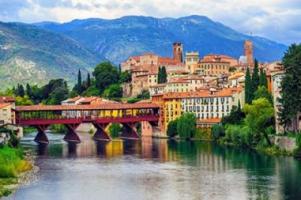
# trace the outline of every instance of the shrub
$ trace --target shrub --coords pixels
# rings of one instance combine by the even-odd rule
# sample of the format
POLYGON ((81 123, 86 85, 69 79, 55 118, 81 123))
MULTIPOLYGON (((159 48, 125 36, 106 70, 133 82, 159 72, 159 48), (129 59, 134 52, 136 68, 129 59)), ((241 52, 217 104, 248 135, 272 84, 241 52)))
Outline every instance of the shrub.
POLYGON ((220 138, 221 137, 225 136, 225 132, 224 127, 220 124, 215 124, 214 126, 213 124, 211 131, 212 135, 215 140, 220 138))
POLYGON ((213 138, 212 139, 212 134, 210 129, 202 129, 198 128, 196 129, 196 133, 194 137, 194 138, 202 140, 212 140, 213 138))
POLYGON ((109 131, 112 138, 120 137, 119 136, 119 134, 122 130, 122 128, 120 124, 116 123, 112 123, 110 127, 109 126, 109 131))
POLYGON ((299 150, 300 148, 301 150, 301 134, 299 133, 300 134, 296 134, 296 144, 299 150))
POLYGON ((21 150, 7 147, 8 146, 4 146, 6 147, 0 148, 0 178, 6 178, 15 177, 20 173, 28 170, 32 168, 31 164, 24 160, 23 159, 23 154, 21 150))
POLYGON ((237 125, 230 125, 228 126, 227 127, 225 133, 225 137, 227 141, 235 145, 240 145, 242 140, 241 135, 241 126, 237 125))
POLYGON ((174 121, 170 121, 167 128, 167 136, 172 137, 174 137, 178 134, 177 129, 177 120, 172 120, 174 121))
POLYGON ((196 118, 194 114, 192 113, 185 113, 178 119, 177 126, 177 132, 180 136, 182 138, 188 139, 193 138, 196 132, 196 118))

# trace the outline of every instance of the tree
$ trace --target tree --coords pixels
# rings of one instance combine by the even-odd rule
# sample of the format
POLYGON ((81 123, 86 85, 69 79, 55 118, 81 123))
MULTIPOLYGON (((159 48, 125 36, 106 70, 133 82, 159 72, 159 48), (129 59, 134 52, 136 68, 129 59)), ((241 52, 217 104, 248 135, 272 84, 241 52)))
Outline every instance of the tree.
POLYGON ((120 83, 127 83, 131 82, 131 72, 129 71, 123 71, 125 72, 121 72, 120 75, 120 83))
POLYGON ((32 90, 31 91, 31 87, 27 82, 26 87, 26 94, 30 99, 33 95, 32 90))
POLYGON ((23 85, 19 84, 17 86, 16 92, 16 96, 24 97, 25 93, 25 91, 23 85))
POLYGON ((122 130, 122 128, 120 124, 116 123, 112 123, 109 127, 109 132, 112 138, 116 138, 120 136, 119 135, 122 130))
POLYGON ((245 102, 250 104, 252 101, 252 82, 249 68, 247 68, 245 80, 245 102))
POLYGON ((171 121, 168 123, 167 132, 168 137, 174 137, 178 134, 177 131, 177 122, 179 121, 175 120, 172 120, 174 121, 171 121))
POLYGON ((161 83, 166 83, 167 81, 167 74, 165 66, 163 66, 162 69, 161 74, 162 72, 162 78, 161 83))
POLYGON ((188 139, 193 138, 196 132, 196 118, 194 114, 192 113, 185 113, 178 119, 177 124, 177 132, 180 136, 182 138, 188 139))
POLYGON ((139 95, 138 93, 137 98, 140 99, 149 99, 150 98, 150 94, 148 90, 143 90, 139 95))
POLYGON ((103 96, 107 98, 112 99, 121 98, 123 94, 123 90, 121 86, 118 84, 113 84, 111 85, 106 89, 105 90, 103 93, 103 96))
POLYGON ((285 73, 282 80, 281 86, 282 92, 280 101, 281 105, 280 111, 279 115, 281 124, 284 125, 284 129, 287 130, 290 126, 291 130, 296 132, 298 129, 298 121, 297 116, 301 109, 301 93, 298 91, 301 91, 301 44, 298 45, 294 44, 289 47, 283 58, 282 63, 284 67, 285 73))
POLYGON ((117 83, 119 80, 119 74, 117 69, 109 62, 104 62, 99 64, 94 68, 93 74, 96 80, 96 87, 100 90, 101 94, 109 85, 117 83))
MULTIPOLYGON (((252 95, 254 94, 257 89, 259 85, 259 71, 258 66, 258 62, 255 58, 254 65, 254 67, 252 77, 252 95)), ((253 95, 252 97, 254 97, 253 95)), ((252 99, 253 101, 253 98, 252 99)))
POLYGON ((271 94, 269 92, 265 86, 259 86, 257 90, 254 94, 254 98, 255 100, 261 98, 266 98, 273 106, 273 98, 271 94))
POLYGON ((26 95, 24 97, 18 96, 16 98, 16 105, 18 106, 33 105, 33 103, 30 98, 26 95))
POLYGON ((269 127, 271 122, 274 115, 274 110, 272 104, 265 98, 258 98, 260 99, 253 100, 252 104, 246 104, 244 107, 244 111, 246 115, 245 122, 245 124, 249 129, 250 130, 255 144, 258 144, 262 138, 265 138, 266 142, 270 145, 271 145, 266 128, 269 127))
POLYGON ((97 87, 93 85, 91 86, 85 90, 82 94, 84 96, 88 96, 86 97, 93 96, 100 96, 100 94, 101 94, 99 89, 97 88, 95 88, 97 87))
POLYGON ((161 67, 159 67, 158 76, 158 81, 159 85, 161 83, 166 83, 167 81, 167 74, 165 66, 161 67))
POLYGON ((259 86, 263 86, 267 88, 268 87, 267 82, 266 74, 263 69, 260 69, 259 82, 259 86))
POLYGON ((68 88, 64 87, 58 87, 51 92, 50 97, 46 100, 47 104, 54 105, 62 104, 61 103, 62 101, 68 98, 68 88))
POLYGON ((230 124, 240 124, 245 116, 246 115, 242 112, 240 102, 238 102, 238 106, 233 106, 231 110, 229 115, 228 116, 224 116, 222 119, 222 123, 223 125, 230 124))
POLYGON ((89 88, 91 85, 91 79, 89 71, 87 74, 86 86, 88 86, 85 88, 89 88))
POLYGON ((54 104, 59 104, 68 97, 69 92, 67 84, 65 80, 63 79, 53 79, 55 80, 50 80, 48 84, 44 85, 40 90, 41 100, 44 100, 44 103, 53 105, 54 104))
POLYGON ((78 74, 77 83, 74 87, 73 90, 76 91, 77 94, 81 94, 82 93, 84 88, 83 87, 82 76, 81 75, 81 71, 79 68, 78 74))
POLYGON ((213 137, 215 140, 221 137, 225 136, 225 132, 224 127, 220 124, 216 124, 212 126, 211 132, 213 136, 213 137))

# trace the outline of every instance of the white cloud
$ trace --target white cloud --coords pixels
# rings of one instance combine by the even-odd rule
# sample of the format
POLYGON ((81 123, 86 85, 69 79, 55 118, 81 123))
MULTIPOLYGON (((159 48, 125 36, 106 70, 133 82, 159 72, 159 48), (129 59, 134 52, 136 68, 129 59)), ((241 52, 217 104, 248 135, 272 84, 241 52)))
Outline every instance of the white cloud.
POLYGON ((76 19, 91 18, 91 17, 112 19, 127 15, 143 15, 159 17, 177 17, 195 14, 200 15, 205 15, 213 19, 244 33, 252 33, 286 43, 297 42, 301 42, 301 7, 300 0, 200 0, 107 0, 14 0, 0 0, 0 8, 7 8, 0 11, 0 20, 7 21, 25 21, 23 22, 53 21, 64 22, 76 19))

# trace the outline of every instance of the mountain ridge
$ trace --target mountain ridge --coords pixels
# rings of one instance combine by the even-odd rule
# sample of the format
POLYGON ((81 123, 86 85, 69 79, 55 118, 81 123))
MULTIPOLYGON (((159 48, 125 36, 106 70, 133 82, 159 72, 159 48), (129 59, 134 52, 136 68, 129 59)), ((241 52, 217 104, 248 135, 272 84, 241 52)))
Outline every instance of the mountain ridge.
POLYGON ((128 57, 133 55, 140 54, 146 51, 155 53, 167 56, 171 56, 171 44, 175 41, 179 41, 184 44, 184 48, 188 51, 199 51, 202 56, 211 53, 215 53, 226 54, 238 58, 243 54, 243 41, 248 39, 253 41, 255 48, 255 57, 262 61, 270 61, 279 60, 288 46, 259 36, 250 36, 239 32, 219 22, 214 21, 205 16, 193 15, 176 18, 158 18, 146 16, 137 16, 131 15, 113 19, 92 18, 84 19, 78 19, 59 24, 55 23, 45 24, 39 27, 66 35, 76 40, 98 55, 102 55, 107 59, 113 61, 116 65, 128 57), (82 35, 95 33, 92 37, 81 37, 82 35), (155 41, 164 44, 159 47, 156 44, 152 47, 155 41), (119 49, 119 55, 113 52, 114 49, 119 49), (125 46, 129 47, 127 52, 125 46), (144 36, 140 33, 144 31, 144 36), (121 38, 125 41, 120 42, 121 38), (110 48, 108 44, 112 44, 110 48), (267 50, 271 50, 270 54, 267 50), (117 48, 111 47, 116 46, 117 48))
POLYGON ((243 54, 243 42, 247 39, 252 40, 254 44, 255 57, 261 61, 269 61, 280 60, 288 46, 282 44, 265 38, 243 34, 219 22, 214 21, 205 16, 194 15, 177 18, 159 18, 143 16, 135 16, 131 15, 115 19, 101 19, 97 18, 81 19, 76 19, 69 22, 62 23, 54 22, 42 22, 31 24, 16 22, 8 23, 0 22, 0 84, 7 86, 15 85, 18 83, 30 83, 41 84, 46 82, 52 78, 66 78, 69 82, 74 83, 78 69, 83 69, 83 71, 89 71, 99 62, 103 60, 108 60, 117 65, 131 56, 143 54, 145 52, 152 52, 164 56, 172 56, 172 43, 178 41, 183 43, 185 52, 192 51, 199 51, 201 56, 212 53, 217 54, 225 54, 237 58, 243 54))

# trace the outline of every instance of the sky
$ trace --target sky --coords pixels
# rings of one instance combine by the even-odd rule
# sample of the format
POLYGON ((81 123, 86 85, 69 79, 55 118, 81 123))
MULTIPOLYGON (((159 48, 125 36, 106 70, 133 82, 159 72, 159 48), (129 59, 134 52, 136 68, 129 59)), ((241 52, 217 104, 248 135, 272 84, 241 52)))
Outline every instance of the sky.
POLYGON ((261 36, 286 44, 297 43, 301 43, 301 0, 0 0, 0 21, 9 22, 24 22, 29 23, 45 21, 66 22, 76 19, 95 18, 100 18, 113 19, 128 15, 138 15, 158 17, 174 17, 174 18, 191 15, 203 15, 222 23, 242 33, 261 36))

